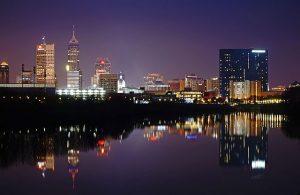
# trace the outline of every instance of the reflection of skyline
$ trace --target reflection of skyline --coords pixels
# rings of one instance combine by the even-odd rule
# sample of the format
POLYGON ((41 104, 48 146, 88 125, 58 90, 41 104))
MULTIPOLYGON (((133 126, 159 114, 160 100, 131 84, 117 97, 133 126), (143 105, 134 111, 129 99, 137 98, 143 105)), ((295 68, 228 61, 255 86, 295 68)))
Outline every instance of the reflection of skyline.
POLYGON ((100 139, 99 141, 98 139, 97 145, 98 149, 97 147, 97 156, 99 157, 103 157, 108 156, 110 149, 110 141, 104 139, 100 139))
MULTIPOLYGON (((158 120, 159 125, 150 125, 144 127, 144 137, 149 141, 153 142, 157 141, 161 139, 165 136, 169 134, 170 135, 179 135, 183 136, 188 140, 195 140, 202 136, 209 136, 217 139, 218 137, 220 126, 219 115, 205 115, 198 117, 190 117, 185 119, 170 121, 170 122, 158 120)), ((148 122, 144 124, 149 124, 148 122)))
POLYGON ((147 141, 155 142, 167 136, 171 136, 176 135, 188 140, 198 141, 201 136, 205 136, 214 139, 219 139, 220 143, 220 166, 246 166, 252 169, 261 169, 267 166, 268 160, 267 155, 268 133, 269 128, 273 128, 280 127, 285 118, 281 115, 272 115, 248 113, 236 113, 228 115, 204 115, 197 117, 181 118, 170 120, 150 120, 148 119, 136 124, 131 123, 118 126, 100 127, 81 125, 63 127, 63 126, 47 128, 36 128, 23 131, 17 130, 3 131, 0 135, 0 168, 9 166, 20 162, 36 166, 42 172, 42 176, 45 177, 48 170, 54 172, 55 168, 55 157, 60 156, 65 156, 68 163, 68 171, 71 175, 73 182, 73 187, 75 187, 75 180, 78 176, 79 168, 80 153, 93 150, 98 157, 107 157, 112 151, 112 144, 117 144, 122 140, 126 139, 135 127, 143 129, 143 135, 147 141))
POLYGON ((275 128, 280 127, 284 119, 284 117, 280 115, 271 115, 248 113, 236 113, 224 116, 224 123, 222 123, 222 127, 220 133, 220 144, 219 149, 220 157, 220 166, 246 166, 253 170, 263 170, 266 168, 268 161, 267 152, 268 154, 268 134, 269 128, 275 128))
POLYGON ((36 165, 37 169, 41 171, 42 173, 42 177, 45 178, 46 176, 46 172, 47 170, 54 171, 55 167, 55 162, 54 151, 53 139, 48 137, 45 137, 41 143, 42 145, 43 143, 43 147, 39 147, 42 149, 40 150, 39 150, 36 156, 36 161, 37 161, 36 165))
POLYGON ((68 158, 67 156, 68 160, 69 168, 68 168, 72 178, 73 190, 75 187, 75 180, 77 173, 78 175, 79 169, 78 165, 79 163, 79 152, 80 154, 79 150, 70 149, 69 151, 68 149, 68 158))

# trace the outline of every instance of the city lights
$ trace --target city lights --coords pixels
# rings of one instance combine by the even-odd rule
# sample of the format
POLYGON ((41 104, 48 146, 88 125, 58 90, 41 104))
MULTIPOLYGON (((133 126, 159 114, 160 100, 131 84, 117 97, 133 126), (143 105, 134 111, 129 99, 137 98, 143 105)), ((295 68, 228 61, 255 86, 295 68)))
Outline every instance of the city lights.
POLYGON ((27 0, 2 0, 0 4, 1 9, 0 58, 0 194, 60 195, 77 194, 137 195, 158 194, 190 195, 199 194, 256 194, 299 194, 300 160, 300 122, 299 118, 300 102, 299 58, 300 54, 300 1, 258 1, 144 0, 74 0, 70 1, 56 0, 39 1, 27 0))

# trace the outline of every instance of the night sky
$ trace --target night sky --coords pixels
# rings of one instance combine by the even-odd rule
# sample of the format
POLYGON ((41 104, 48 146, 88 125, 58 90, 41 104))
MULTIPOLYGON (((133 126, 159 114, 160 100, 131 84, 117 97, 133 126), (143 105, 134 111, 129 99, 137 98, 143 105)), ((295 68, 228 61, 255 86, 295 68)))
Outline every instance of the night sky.
POLYGON ((29 68, 35 64, 35 45, 41 42, 42 35, 46 35, 48 43, 56 43, 56 69, 59 86, 65 86, 65 67, 67 55, 67 45, 72 33, 72 24, 76 25, 77 37, 80 42, 80 65, 84 75, 84 85, 87 86, 94 71, 94 64, 98 56, 110 57, 112 64, 112 70, 116 73, 123 70, 128 84, 136 86, 142 83, 144 74, 148 72, 161 72, 167 79, 178 78, 183 78, 185 73, 195 73, 204 78, 218 76, 218 49, 223 48, 246 48, 253 47, 269 49, 269 74, 271 86, 282 84, 288 84, 293 81, 299 79, 300 70, 299 66, 300 48, 300 1, 296 0, 217 0, 78 0, 0 0, 0 60, 8 60, 11 70, 11 82, 15 82, 16 72, 21 70, 22 62, 29 68))

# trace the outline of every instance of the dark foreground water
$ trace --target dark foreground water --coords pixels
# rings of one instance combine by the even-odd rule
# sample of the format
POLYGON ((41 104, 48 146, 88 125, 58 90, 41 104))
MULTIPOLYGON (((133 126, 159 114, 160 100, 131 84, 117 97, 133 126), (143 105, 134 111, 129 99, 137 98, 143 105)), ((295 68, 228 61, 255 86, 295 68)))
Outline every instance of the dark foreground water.
POLYGON ((104 124, 91 125, 87 124, 46 127, 26 128, 7 127, 0 129, 0 194, 130 194, 298 194, 300 190, 300 152, 299 127, 293 123, 289 122, 287 116, 246 113, 237 113, 229 115, 203 115, 195 117, 185 117, 173 119, 147 119, 140 121, 111 121, 104 124))

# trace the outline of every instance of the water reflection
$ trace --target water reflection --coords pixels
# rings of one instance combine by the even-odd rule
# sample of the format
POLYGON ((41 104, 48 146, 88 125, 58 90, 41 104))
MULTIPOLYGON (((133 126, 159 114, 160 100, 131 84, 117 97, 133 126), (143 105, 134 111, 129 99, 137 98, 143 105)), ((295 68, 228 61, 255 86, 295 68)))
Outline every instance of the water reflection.
POLYGON ((47 174, 55 171, 55 159, 60 156, 64 158, 69 166, 66 169, 69 173, 73 182, 73 189, 76 185, 76 178, 79 172, 80 154, 87 151, 94 151, 96 156, 100 158, 107 158, 114 149, 112 143, 126 139, 134 129, 142 129, 143 133, 141 139, 147 141, 156 143, 168 136, 175 135, 183 138, 184 140, 198 142, 203 137, 207 137, 219 141, 219 158, 219 165, 222 167, 247 167, 252 171, 262 171, 268 167, 268 134, 269 128, 278 128, 287 121, 285 116, 281 115, 273 115, 249 113, 235 113, 228 115, 203 115, 198 117, 180 118, 167 120, 147 119, 135 123, 131 122, 123 122, 119 124, 112 123, 106 126, 91 126, 83 125, 35 128, 27 129, 2 129, 0 136, 0 168, 4 169, 13 165, 27 164, 37 168, 41 172, 41 176, 45 178, 47 174))
POLYGON ((234 114, 225 116, 225 119, 220 132, 220 166, 249 166, 253 170, 263 170, 266 168, 267 160, 268 131, 269 127, 279 127, 281 123, 282 118, 275 116, 273 121, 273 116, 266 117, 263 115, 259 115, 244 113, 234 114))
POLYGON ((217 139, 219 134, 220 127, 222 116, 220 115, 205 115, 198 117, 180 118, 176 120, 163 121, 161 120, 152 122, 153 124, 149 121, 143 122, 144 127, 144 137, 149 141, 153 142, 157 141, 165 136, 170 134, 174 134, 184 136, 188 140, 196 140, 202 136, 209 136, 217 139))
POLYGON ((71 149, 69 150, 68 151, 68 157, 69 173, 70 173, 72 178, 73 188, 75 188, 75 178, 79 171, 78 167, 79 161, 79 152, 80 154, 79 150, 71 149))

